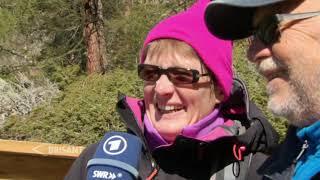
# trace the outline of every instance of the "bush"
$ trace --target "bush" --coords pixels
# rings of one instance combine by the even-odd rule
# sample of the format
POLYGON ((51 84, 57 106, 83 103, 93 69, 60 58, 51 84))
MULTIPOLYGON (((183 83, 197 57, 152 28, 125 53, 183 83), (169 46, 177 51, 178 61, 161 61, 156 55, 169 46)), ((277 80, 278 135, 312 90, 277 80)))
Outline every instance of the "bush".
POLYGON ((79 145, 83 145, 95 142, 101 138, 106 131, 111 130, 124 130, 123 124, 119 121, 119 117, 115 109, 118 93, 122 92, 132 96, 141 97, 142 91, 142 82, 137 78, 136 71, 133 71, 117 69, 105 75, 92 75, 87 77, 83 76, 77 81, 66 88, 62 95, 55 99, 50 105, 41 107, 36 109, 29 115, 24 118, 17 116, 11 118, 0 132, 1 138, 21 139, 25 140, 49 142, 54 143, 67 143, 79 145))
POLYGON ((57 95, 59 91, 56 85, 52 83, 47 79, 42 79, 40 85, 39 83, 29 79, 28 77, 21 73, 19 73, 16 78, 16 82, 6 81, 0 78, 0 102, 1 100, 0 109, 0 127, 5 122, 5 118, 11 115, 26 115, 30 113, 35 107, 46 102, 49 103, 53 97, 57 95))
POLYGON ((50 81, 55 82, 58 86, 60 90, 64 90, 64 88, 71 84, 75 81, 77 81, 79 76, 84 73, 80 70, 80 66, 76 65, 62 66, 59 65, 54 62, 48 62, 41 66, 44 73, 50 80, 50 81))

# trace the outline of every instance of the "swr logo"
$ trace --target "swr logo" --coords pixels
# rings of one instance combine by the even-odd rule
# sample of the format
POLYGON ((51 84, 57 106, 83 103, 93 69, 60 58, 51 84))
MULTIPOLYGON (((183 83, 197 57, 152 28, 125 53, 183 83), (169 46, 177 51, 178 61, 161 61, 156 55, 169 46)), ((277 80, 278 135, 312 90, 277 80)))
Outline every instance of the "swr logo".
POLYGON ((109 137, 104 143, 103 148, 104 152, 110 155, 116 155, 120 154, 126 150, 127 146, 127 142, 123 137, 118 135, 116 135, 109 137))

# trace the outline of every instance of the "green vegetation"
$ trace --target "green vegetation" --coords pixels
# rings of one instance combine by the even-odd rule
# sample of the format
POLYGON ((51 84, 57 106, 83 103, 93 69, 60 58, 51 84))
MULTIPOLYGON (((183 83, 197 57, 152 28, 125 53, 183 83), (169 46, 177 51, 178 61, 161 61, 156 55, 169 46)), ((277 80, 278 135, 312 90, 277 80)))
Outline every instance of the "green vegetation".
MULTIPOLYGON (((142 97, 142 82, 137 78, 136 71, 140 48, 148 30, 158 21, 169 15, 186 8, 193 0, 155 1, 142 1, 134 0, 132 4, 128 4, 126 0, 116 1, 109 0, 103 1, 104 8, 105 34, 107 45, 107 55, 110 62, 107 71, 104 75, 95 74, 89 76, 84 72, 86 59, 85 55, 86 51, 82 32, 83 16, 82 0, 71 1, 67 0, 13 0, 6 3, 0 3, 0 47, 6 47, 7 51, 0 48, 0 77, 12 81, 18 72, 22 72, 37 83, 38 77, 45 77, 58 86, 60 93, 50 101, 35 108, 28 114, 23 116, 11 115, 0 128, 0 138, 25 140, 84 145, 95 142, 101 138, 107 130, 124 130, 123 124, 119 121, 119 117, 115 109, 118 94, 123 93, 130 96, 142 97), (19 68, 14 66, 13 61, 19 63, 19 68)), ((246 45, 245 41, 235 42, 234 66, 239 76, 246 81, 252 98, 265 111, 266 97, 263 80, 258 77, 254 69, 245 59, 246 45)), ((273 117, 269 112, 265 112, 282 137, 287 129, 283 120, 273 117)))
POLYGON ((106 75, 100 75, 82 76, 75 82, 69 85, 60 96, 55 99, 51 104, 47 104, 40 107, 35 110, 28 116, 24 118, 17 116, 10 119, 5 125, 1 132, 2 138, 10 138, 37 141, 42 141, 56 143, 68 143, 82 145, 94 142, 101 138, 106 131, 111 129, 116 130, 124 130, 124 128, 119 120, 119 116, 115 110, 115 105, 117 101, 118 93, 124 93, 137 97, 141 96, 141 81, 137 79, 136 71, 124 71, 116 68, 113 72, 106 75))

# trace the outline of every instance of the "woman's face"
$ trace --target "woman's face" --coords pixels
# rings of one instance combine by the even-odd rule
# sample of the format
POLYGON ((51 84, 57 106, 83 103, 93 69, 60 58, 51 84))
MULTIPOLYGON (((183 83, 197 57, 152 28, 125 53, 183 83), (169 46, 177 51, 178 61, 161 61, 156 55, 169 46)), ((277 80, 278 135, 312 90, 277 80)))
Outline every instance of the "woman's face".
MULTIPOLYGON (((180 134, 182 129, 187 126, 195 123, 213 111, 216 104, 220 102, 223 98, 222 92, 216 87, 212 88, 213 84, 209 76, 202 76, 197 83, 191 84, 176 85, 171 82, 166 75, 162 75, 156 82, 151 82, 145 81, 144 86, 144 99, 146 108, 146 112, 153 125, 163 138, 170 142, 172 142, 178 134, 180 134)), ((198 70, 200 74, 205 73, 198 58, 194 57, 187 57, 176 53, 169 55, 162 52, 159 56, 151 58, 147 56, 144 63, 158 66, 165 69, 171 67, 179 67, 189 69, 187 68, 198 70)))

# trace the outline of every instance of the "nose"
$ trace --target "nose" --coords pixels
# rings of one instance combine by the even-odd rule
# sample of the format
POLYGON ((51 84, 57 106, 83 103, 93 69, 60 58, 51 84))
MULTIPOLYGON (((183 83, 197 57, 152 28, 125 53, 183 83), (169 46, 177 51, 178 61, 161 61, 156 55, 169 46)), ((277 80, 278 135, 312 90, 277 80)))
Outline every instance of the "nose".
POLYGON ((269 57, 272 56, 271 47, 266 45, 263 43, 257 38, 253 38, 250 43, 247 53, 247 58, 253 63, 259 63, 259 61, 269 57))
POLYGON ((156 95, 162 97, 171 96, 174 92, 174 84, 169 80, 167 76, 163 74, 164 75, 161 75, 159 79, 156 82, 155 87, 155 91, 156 95))

